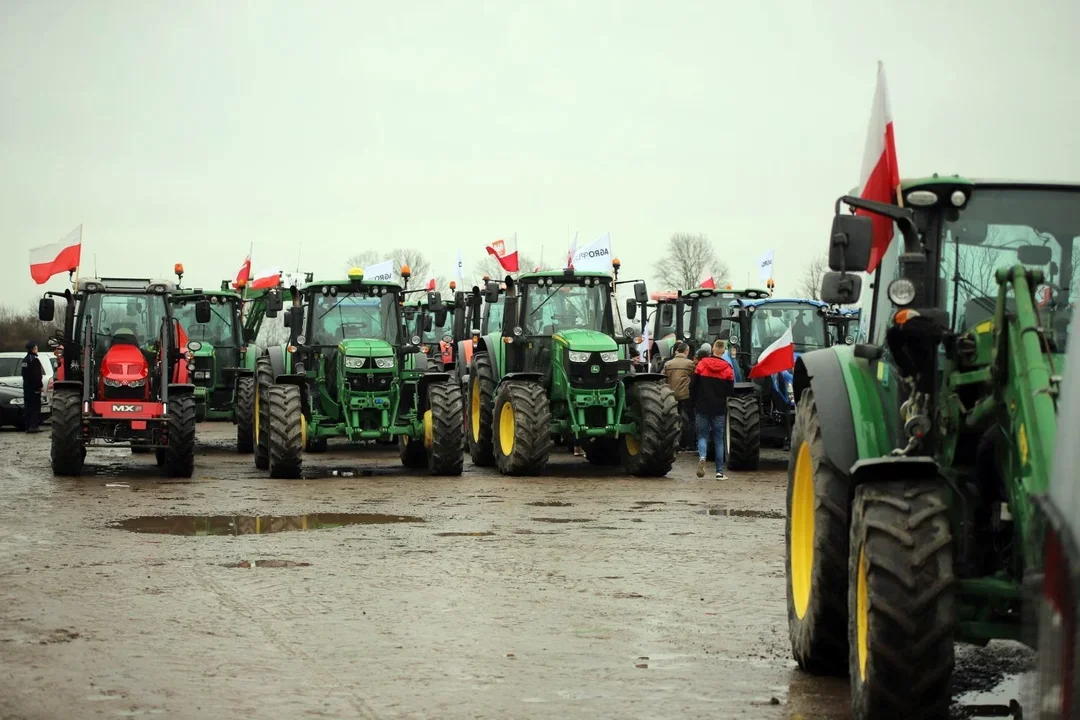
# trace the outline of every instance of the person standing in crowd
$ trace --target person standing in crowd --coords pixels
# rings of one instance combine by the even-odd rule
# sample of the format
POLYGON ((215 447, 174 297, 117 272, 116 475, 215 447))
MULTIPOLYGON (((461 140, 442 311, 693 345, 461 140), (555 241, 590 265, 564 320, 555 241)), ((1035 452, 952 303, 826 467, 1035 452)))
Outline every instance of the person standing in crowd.
POLYGON ((695 363, 689 359, 690 348, 686 343, 680 342, 676 345, 673 357, 664 364, 663 373, 675 396, 678 406, 682 428, 680 445, 684 449, 692 448, 694 440, 694 425, 692 404, 690 398, 690 384, 694 373, 695 363))
POLYGON ((704 476, 708 445, 711 433, 714 449, 716 480, 727 480, 723 470, 724 456, 724 425, 726 418, 726 403, 734 388, 734 374, 732 366, 723 358, 726 350, 726 341, 718 340, 712 344, 712 354, 696 364, 689 392, 693 401, 699 460, 697 474, 699 478, 704 476))
POLYGON ((711 346, 707 343, 703 343, 699 348, 696 354, 694 359, 695 365, 703 359, 709 357, 712 352, 711 346))
POLYGON ((37 342, 31 341, 26 344, 27 353, 21 364, 21 372, 23 384, 24 416, 24 423, 25 431, 29 433, 37 433, 41 432, 39 425, 41 402, 41 395, 43 388, 44 369, 38 357, 37 342))

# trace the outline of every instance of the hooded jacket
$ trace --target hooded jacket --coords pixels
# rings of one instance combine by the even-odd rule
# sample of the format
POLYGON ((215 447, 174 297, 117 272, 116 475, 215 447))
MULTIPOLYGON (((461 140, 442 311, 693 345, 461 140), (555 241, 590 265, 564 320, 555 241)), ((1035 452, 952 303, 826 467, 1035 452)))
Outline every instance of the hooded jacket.
POLYGON ((662 371, 678 402, 690 399, 690 386, 694 371, 694 362, 683 356, 677 355, 665 363, 662 371))
POLYGON ((722 415, 726 413, 726 400, 732 394, 734 387, 734 374, 732 366, 723 358, 715 356, 708 356, 697 363, 690 386, 690 396, 693 401, 696 412, 706 415, 722 415))

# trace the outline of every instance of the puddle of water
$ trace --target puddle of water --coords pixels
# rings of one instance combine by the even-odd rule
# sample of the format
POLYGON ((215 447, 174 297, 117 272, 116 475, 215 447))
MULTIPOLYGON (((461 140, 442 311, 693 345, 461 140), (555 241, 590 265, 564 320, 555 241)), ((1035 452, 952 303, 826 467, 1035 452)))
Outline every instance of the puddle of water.
POLYGON ((438 537, 482 537, 495 535, 495 533, 491 531, 480 531, 476 532, 442 532, 434 534, 438 537))
POLYGON ((573 503, 560 501, 537 501, 525 503, 527 506, 546 507, 571 507, 573 503))
POLYGON ((722 516, 773 519, 785 519, 785 513, 777 511, 725 508, 715 507, 710 507, 703 510, 695 511, 699 514, 714 516, 722 516))
POLYGON ((972 691, 962 694, 957 700, 960 717, 1017 717, 1016 710, 1026 704, 1024 700, 1031 700, 1030 695, 1035 686, 1030 673, 1007 674, 993 689, 972 691), (1010 712, 1005 710, 1015 703, 1010 712))
POLYGON ((555 518, 538 517, 530 519, 537 522, 554 523, 578 523, 593 522, 595 519, 587 518, 555 518))
POLYGON ((426 521, 421 517, 388 514, 324 513, 318 514, 287 516, 249 516, 231 515, 209 516, 178 515, 164 516, 142 516, 110 523, 108 527, 140 533, 194 536, 199 535, 240 535, 313 530, 348 526, 397 523, 421 523, 426 521))

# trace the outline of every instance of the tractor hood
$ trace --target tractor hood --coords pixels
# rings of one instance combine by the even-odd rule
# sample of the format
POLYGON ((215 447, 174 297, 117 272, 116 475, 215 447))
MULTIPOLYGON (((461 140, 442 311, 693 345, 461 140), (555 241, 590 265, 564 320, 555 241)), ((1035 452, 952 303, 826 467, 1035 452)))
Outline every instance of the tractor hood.
POLYGON ((354 357, 385 357, 394 355, 394 349, 389 343, 383 340, 375 339, 348 339, 341 342, 338 346, 339 350, 347 356, 354 357))
POLYGON ((196 350, 192 353, 194 357, 211 357, 215 354, 215 350, 214 346, 207 342, 203 341, 199 341, 201 345, 198 350, 196 350))
POLYGON ((618 349, 614 339, 604 333, 598 331, 579 329, 562 330, 554 335, 553 339, 567 346, 570 350, 584 352, 598 352, 613 351, 618 349))

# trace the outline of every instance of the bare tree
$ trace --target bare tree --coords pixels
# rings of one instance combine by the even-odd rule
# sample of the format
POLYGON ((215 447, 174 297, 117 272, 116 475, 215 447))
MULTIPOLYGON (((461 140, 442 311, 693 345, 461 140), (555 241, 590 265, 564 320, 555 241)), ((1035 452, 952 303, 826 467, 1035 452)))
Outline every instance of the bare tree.
POLYGON ((393 260, 396 274, 404 264, 409 266, 413 283, 426 283, 431 277, 432 265, 420 250, 409 248, 396 248, 388 251, 369 250, 358 253, 350 257, 346 262, 346 269, 363 268, 387 260, 393 260))
POLYGON ((800 298, 813 299, 817 300, 820 299, 820 291, 823 276, 828 269, 827 256, 821 255, 812 259, 805 269, 797 289, 800 298))
POLYGON ((713 245, 705 234, 675 233, 669 238, 665 253, 660 259, 655 272, 655 277, 665 289, 676 290, 698 288, 702 279, 711 275, 718 285, 727 282, 729 275, 729 268, 725 263, 717 258, 713 245))

